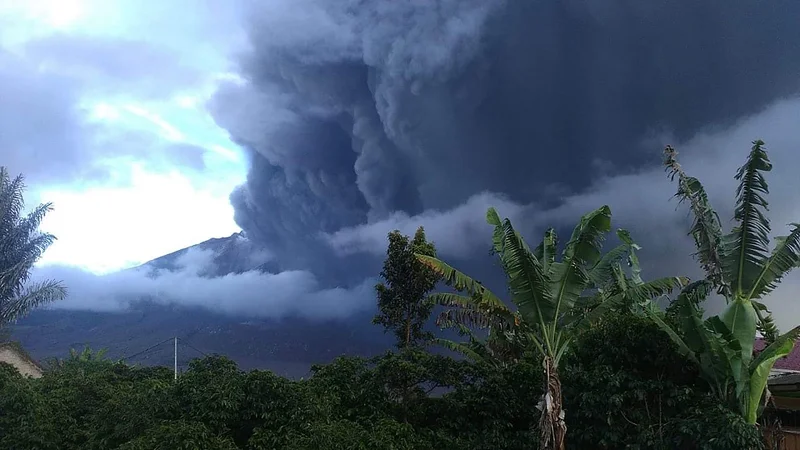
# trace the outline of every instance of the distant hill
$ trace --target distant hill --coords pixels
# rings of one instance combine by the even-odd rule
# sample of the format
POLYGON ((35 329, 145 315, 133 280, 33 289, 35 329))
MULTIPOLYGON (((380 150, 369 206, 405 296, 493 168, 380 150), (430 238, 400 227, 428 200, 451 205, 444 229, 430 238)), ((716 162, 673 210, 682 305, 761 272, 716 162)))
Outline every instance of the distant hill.
MULTIPOLYGON (((357 314, 344 320, 321 322, 296 317, 279 320, 244 318, 218 314, 202 309, 139 302, 128 311, 115 313, 65 310, 46 310, 36 311, 18 323, 12 334, 38 360, 68 355, 70 348, 82 349, 86 344, 94 349, 107 348, 109 357, 120 358, 139 353, 160 342, 177 336, 189 345, 179 345, 179 365, 184 366, 190 359, 201 355, 198 351, 223 354, 233 358, 243 369, 262 368, 273 370, 283 375, 297 377, 305 375, 312 364, 328 362, 341 354, 368 356, 380 353, 391 347, 392 338, 370 323, 372 313, 357 314)), ((214 277, 254 270, 269 270, 268 255, 239 232, 228 237, 212 239, 155 259, 142 266, 156 270, 176 270, 182 256, 192 249, 214 252, 212 268, 202 276, 214 277)), ((166 344, 132 358, 129 362, 150 365, 173 365, 173 344, 166 344)))

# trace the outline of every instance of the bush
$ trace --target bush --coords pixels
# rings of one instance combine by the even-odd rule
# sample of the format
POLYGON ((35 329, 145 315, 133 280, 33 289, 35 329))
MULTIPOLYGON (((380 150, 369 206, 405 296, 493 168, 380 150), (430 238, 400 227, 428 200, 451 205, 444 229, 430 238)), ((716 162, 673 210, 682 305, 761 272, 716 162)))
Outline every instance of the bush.
MULTIPOLYGON (((38 380, 22 378, 12 367, 0 363, 0 448, 119 450, 173 448, 311 450, 343 449, 520 450, 537 446, 539 413, 536 407, 541 394, 541 365, 538 358, 527 355, 519 363, 503 368, 475 364, 417 350, 382 355, 372 359, 342 357, 327 365, 315 366, 313 377, 304 381, 292 381, 266 371, 242 372, 231 359, 214 356, 193 361, 188 371, 175 383, 169 370, 131 367, 98 358, 80 357, 60 363, 38 380)), ((684 449, 688 450, 755 449, 761 447, 758 431, 708 395, 708 389, 691 366, 675 352, 670 341, 647 321, 628 314, 610 319, 579 337, 562 369, 568 428, 568 449, 684 449)))
POLYGON ((648 319, 630 314, 622 314, 608 318, 582 335, 575 343, 573 351, 563 367, 563 385, 568 427, 568 444, 569 448, 618 449, 739 449, 760 448, 761 438, 756 428, 745 424, 742 418, 708 396, 709 389, 693 365, 678 353, 669 337, 648 319))

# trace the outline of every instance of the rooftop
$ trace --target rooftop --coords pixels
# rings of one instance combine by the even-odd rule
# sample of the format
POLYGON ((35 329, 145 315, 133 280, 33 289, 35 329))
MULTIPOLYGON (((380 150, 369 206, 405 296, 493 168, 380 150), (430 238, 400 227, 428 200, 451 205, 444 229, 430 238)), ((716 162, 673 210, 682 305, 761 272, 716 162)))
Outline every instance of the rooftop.
MULTIPOLYGON (((777 360, 774 366, 774 369, 796 371, 800 371, 800 345, 796 344, 790 354, 783 358, 777 360)), ((755 350, 759 351, 764 349, 765 345, 764 341, 761 339, 757 339, 754 346, 755 350)))

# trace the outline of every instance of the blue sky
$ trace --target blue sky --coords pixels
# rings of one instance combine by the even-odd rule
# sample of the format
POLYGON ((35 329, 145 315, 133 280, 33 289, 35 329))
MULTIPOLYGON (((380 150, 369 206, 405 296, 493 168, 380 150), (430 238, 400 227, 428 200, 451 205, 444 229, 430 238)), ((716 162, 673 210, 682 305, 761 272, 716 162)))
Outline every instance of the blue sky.
POLYGON ((41 263, 72 264, 99 273, 131 266, 200 241, 238 231, 228 197, 232 189, 244 180, 247 165, 240 151, 206 111, 205 104, 221 81, 237 80, 229 59, 243 42, 235 5, 225 2, 226 8, 212 8, 213 2, 172 1, 161 4, 123 0, 0 0, 0 77, 6 90, 19 92, 19 99, 0 105, 0 130, 13 130, 0 136, 2 163, 28 178, 28 202, 53 201, 55 209, 45 220, 43 229, 59 237, 41 263), (16 129, 45 134, 32 140, 16 129))

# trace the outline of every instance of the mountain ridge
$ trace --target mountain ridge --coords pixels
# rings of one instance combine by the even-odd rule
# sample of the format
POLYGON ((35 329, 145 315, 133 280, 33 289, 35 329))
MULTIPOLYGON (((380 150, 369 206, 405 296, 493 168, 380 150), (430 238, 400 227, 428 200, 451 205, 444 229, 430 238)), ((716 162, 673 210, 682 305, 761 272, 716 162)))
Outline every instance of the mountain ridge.
MULTIPOLYGON (((124 311, 112 312, 54 309, 36 310, 12 328, 13 335, 37 360, 68 356, 70 348, 80 349, 87 345, 94 349, 105 348, 109 357, 122 358, 141 352, 161 341, 177 336, 204 353, 217 353, 229 356, 244 369, 269 369, 286 376, 304 376, 312 364, 328 362, 340 355, 373 356, 391 347, 391 338, 369 322, 374 311, 357 313, 344 319, 330 320, 312 320, 294 316, 281 319, 266 319, 216 313, 203 308, 142 301, 133 304, 124 311)), ((202 255, 202 276, 210 278, 253 271, 268 272, 273 261, 270 254, 257 246, 240 231, 227 237, 215 238, 163 255, 129 270, 151 269, 150 276, 157 276, 158 271, 184 270, 190 255, 202 255)), ((167 346, 132 358, 128 362, 149 365, 173 365, 173 348, 167 346)), ((179 365, 184 366, 190 357, 201 356, 195 352, 179 359, 179 365)))

